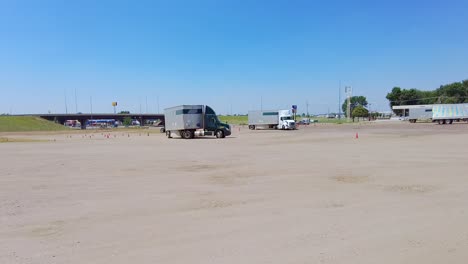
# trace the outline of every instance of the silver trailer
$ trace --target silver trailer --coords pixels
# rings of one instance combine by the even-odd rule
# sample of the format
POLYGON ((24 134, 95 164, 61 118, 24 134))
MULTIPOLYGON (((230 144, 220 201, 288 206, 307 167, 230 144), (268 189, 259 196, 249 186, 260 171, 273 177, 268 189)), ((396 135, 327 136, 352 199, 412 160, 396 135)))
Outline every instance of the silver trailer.
POLYGON ((278 124, 279 116, 279 112, 274 110, 270 111, 263 111, 257 110, 259 111, 249 111, 248 114, 248 124, 250 128, 259 126, 264 126, 269 128, 273 128, 277 126, 278 124))
POLYGON ((201 129, 203 126, 203 105, 182 105, 165 109, 164 116, 165 114, 165 127, 166 131, 173 131, 189 129, 201 129))
POLYGON ((165 132, 169 139, 174 134, 186 139, 194 138, 196 136, 215 136, 218 138, 222 138, 231 135, 230 125, 220 122, 216 114, 212 108, 208 106, 198 105, 182 105, 165 109, 164 113, 165 117, 165 132))
POLYGON ((433 106, 433 116, 432 118, 433 122, 437 122, 439 124, 451 124, 455 121, 468 121, 468 104, 439 104, 433 106))
POLYGON ((415 108, 410 108, 409 110, 409 114, 407 118, 411 123, 415 123, 419 120, 431 120, 433 116, 433 105, 419 105, 414 107, 417 107, 415 108))

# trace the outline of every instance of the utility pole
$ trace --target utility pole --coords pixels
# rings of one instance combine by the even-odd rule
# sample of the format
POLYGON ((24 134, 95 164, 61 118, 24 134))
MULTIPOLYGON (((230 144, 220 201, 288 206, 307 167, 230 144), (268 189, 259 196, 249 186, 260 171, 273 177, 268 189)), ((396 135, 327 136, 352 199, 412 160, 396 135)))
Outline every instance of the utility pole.
POLYGON ((139 98, 139 113, 141 114, 142 113, 142 109, 141 98, 139 98))
POLYGON ((66 89, 64 90, 65 104, 65 109, 67 115, 68 113, 67 100, 67 96, 66 89))
POLYGON ((346 86, 345 89, 346 89, 347 99, 347 117, 349 121, 351 118, 351 103, 352 91, 352 87, 350 86, 346 86))
POLYGON ((159 100, 159 96, 157 96, 157 112, 159 115, 160 111, 159 100))
POLYGON ((341 107, 342 109, 341 104, 341 79, 339 82, 339 99, 338 108, 339 112, 338 110, 338 116, 340 120, 341 118, 341 111, 342 111, 341 107))
POLYGON ((263 98, 261 95, 261 111, 263 111, 263 98))
POLYGON ((78 113, 77 102, 77 90, 75 87, 75 111, 76 109, 75 113, 78 113))
POLYGON ((91 116, 93 112, 92 101, 92 96, 90 96, 90 110, 91 116))
POLYGON ((148 113, 148 104, 147 95, 146 98, 146 113, 148 113))
POLYGON ((307 112, 306 110, 307 114, 307 117, 310 117, 309 112, 309 104, 307 100, 306 102, 306 106, 307 112))

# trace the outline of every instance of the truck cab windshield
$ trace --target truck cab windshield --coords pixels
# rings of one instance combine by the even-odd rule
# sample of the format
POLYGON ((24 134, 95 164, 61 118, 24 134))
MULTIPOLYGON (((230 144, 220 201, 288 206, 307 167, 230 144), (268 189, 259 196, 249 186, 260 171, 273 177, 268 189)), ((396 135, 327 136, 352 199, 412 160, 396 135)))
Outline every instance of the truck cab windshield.
POLYGON ((285 117, 281 117, 281 119, 282 121, 287 120, 292 120, 292 117, 291 116, 287 116, 285 117))

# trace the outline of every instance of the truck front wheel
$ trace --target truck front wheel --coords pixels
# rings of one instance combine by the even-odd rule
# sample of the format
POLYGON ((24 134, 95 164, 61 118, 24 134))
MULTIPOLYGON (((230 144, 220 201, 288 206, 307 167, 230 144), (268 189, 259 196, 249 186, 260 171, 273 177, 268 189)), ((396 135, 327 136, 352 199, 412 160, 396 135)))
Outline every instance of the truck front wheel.
POLYGON ((217 132, 216 130, 216 138, 224 138, 224 132, 222 130, 218 130, 217 132))
POLYGON ((251 130, 255 130, 255 125, 249 125, 249 129, 251 130))
POLYGON ((181 136, 185 139, 190 139, 194 137, 194 136, 193 132, 189 130, 186 130, 181 132, 181 136))

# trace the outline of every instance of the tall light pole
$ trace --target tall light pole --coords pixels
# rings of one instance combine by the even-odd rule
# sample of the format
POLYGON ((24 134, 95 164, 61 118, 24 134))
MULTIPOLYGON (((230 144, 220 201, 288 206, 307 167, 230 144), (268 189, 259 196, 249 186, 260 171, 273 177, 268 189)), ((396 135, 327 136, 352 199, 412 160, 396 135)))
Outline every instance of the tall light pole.
POLYGON ((351 103, 352 91, 352 87, 350 86, 346 86, 345 89, 347 96, 347 117, 349 121, 351 118, 351 103))
POLYGON ((377 104, 374 102, 369 102, 368 105, 369 116, 369 120, 372 120, 372 113, 371 106, 374 106, 376 110, 377 104))
POLYGON ((66 114, 68 114, 67 99, 67 93, 65 88, 64 92, 65 102, 65 108, 66 114))
POLYGON ((157 97, 157 112, 159 115, 160 111, 159 98, 159 94, 157 97))
POLYGON ((75 87, 75 111, 76 109, 75 113, 78 113, 77 102, 77 90, 75 87))
POLYGON ((341 110, 342 112, 341 107, 341 79, 339 82, 339 95, 338 99, 339 97, 338 110, 339 110, 338 112, 338 116, 340 120, 341 118, 341 110))
POLYGON ((263 98, 261 95, 261 111, 263 111, 263 98))

